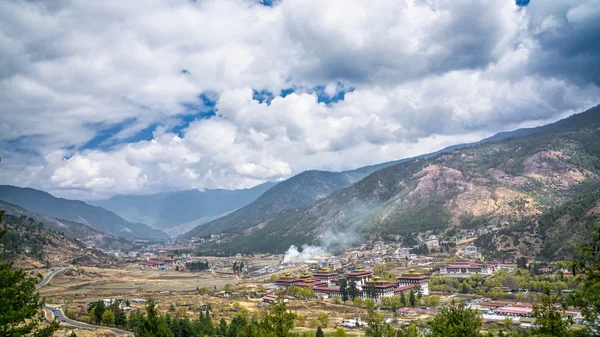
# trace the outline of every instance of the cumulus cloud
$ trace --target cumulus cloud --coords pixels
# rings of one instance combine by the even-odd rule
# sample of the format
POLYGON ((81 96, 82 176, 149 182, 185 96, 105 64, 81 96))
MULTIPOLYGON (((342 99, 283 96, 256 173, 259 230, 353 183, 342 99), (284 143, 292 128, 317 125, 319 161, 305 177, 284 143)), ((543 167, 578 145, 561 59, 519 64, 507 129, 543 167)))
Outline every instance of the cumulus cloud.
POLYGON ((118 193, 146 193, 195 187, 222 188, 248 187, 269 180, 283 179, 307 169, 343 170, 432 151, 456 143, 474 141, 499 131, 545 123, 599 103, 598 45, 592 42, 600 38, 600 13, 598 0, 532 2, 524 6, 511 1, 342 1, 284 0, 267 7, 251 0, 157 1, 134 2, 68 0, 46 3, 21 1, 0 3, 0 150, 3 154, 0 182, 42 188, 64 196, 101 197, 118 193))

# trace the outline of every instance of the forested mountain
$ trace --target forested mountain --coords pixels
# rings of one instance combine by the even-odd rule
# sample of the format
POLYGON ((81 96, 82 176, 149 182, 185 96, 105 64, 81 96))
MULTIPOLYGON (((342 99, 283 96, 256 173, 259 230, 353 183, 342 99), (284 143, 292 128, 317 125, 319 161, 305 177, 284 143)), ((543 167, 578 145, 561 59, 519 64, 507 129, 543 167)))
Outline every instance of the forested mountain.
POLYGON ((57 198, 46 192, 41 191, 29 188, 22 188, 3 184, 0 188, 0 200, 19 206, 32 212, 47 216, 81 223, 103 232, 122 237, 132 239, 139 239, 162 240, 169 238, 164 232, 150 227, 144 224, 130 222, 125 220, 114 213, 103 208, 87 204, 81 201, 57 198))
POLYGON ((210 219, 230 212, 246 205, 253 201, 276 183, 268 182, 248 189, 233 190, 213 189, 200 190, 195 189, 177 192, 162 193, 149 195, 117 195, 106 200, 90 201, 91 204, 105 208, 132 222, 140 222, 165 230, 190 222, 202 223, 202 220, 210 219))
POLYGON ((557 207, 552 208, 541 214, 519 221, 512 225, 479 237, 475 242, 485 256, 496 258, 502 258, 525 257, 529 259, 560 260, 572 258, 575 252, 576 244, 583 242, 590 234, 592 224, 600 224, 600 185, 595 185, 595 191, 586 193, 575 199, 557 207))
POLYGON ((28 211, 18 206, 0 201, 0 210, 4 210, 6 215, 10 215, 18 217, 26 217, 42 225, 46 228, 54 232, 63 234, 69 238, 75 239, 89 246, 94 246, 101 249, 106 250, 116 249, 121 250, 129 250, 135 246, 126 239, 108 234, 83 224, 72 221, 64 220, 42 215, 28 211))
POLYGON ((112 259, 107 255, 95 249, 88 249, 85 244, 67 237, 61 233, 48 229, 33 219, 26 216, 16 216, 5 214, 3 220, 0 224, 0 230, 6 230, 7 232, 0 240, 1 255, 3 259, 12 260, 19 266, 27 268, 43 265, 49 266, 66 265, 85 261, 86 265, 106 264, 112 259))
MULTIPOLYGON (((243 227, 229 226, 220 229, 228 233, 232 243, 210 248, 242 251, 261 250, 282 251, 289 242, 309 241, 323 234, 326 229, 366 234, 398 234, 403 235, 426 230, 443 230, 450 227, 470 226, 474 223, 497 224, 509 224, 542 212, 572 199, 585 187, 597 182, 600 172, 600 108, 596 107, 533 134, 459 149, 432 157, 409 160, 374 172, 365 178, 306 207, 275 213, 268 218, 243 227)), ((207 233, 195 230, 194 235, 207 233)))

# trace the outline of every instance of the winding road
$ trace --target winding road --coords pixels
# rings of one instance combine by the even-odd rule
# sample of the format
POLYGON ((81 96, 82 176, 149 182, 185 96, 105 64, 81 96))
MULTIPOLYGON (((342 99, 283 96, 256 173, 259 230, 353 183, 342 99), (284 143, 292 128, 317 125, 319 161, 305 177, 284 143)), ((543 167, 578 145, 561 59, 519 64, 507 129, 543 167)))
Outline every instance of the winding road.
POLYGON ((60 268, 51 272, 43 278, 41 282, 35 287, 38 289, 39 289, 48 284, 48 282, 50 282, 55 275, 65 270, 65 268, 60 268))
MULTIPOLYGON (((132 332, 121 330, 120 329, 103 326, 99 326, 73 320, 66 317, 60 306, 51 306, 45 305, 43 308, 51 312, 52 316, 59 322, 80 328, 93 329, 102 329, 110 331, 118 335, 128 335, 132 336, 134 334, 132 332)), ((41 282, 36 287, 38 290, 48 284, 52 279, 56 275, 61 272, 67 268, 60 268, 51 272, 43 278, 41 282)))
POLYGON ((63 311, 57 307, 49 306, 44 306, 44 310, 45 309, 49 310, 52 314, 59 322, 80 328, 93 329, 102 329, 110 331, 118 335, 133 335, 133 333, 131 332, 109 327, 103 326, 99 326, 73 320, 72 320, 65 316, 63 311))

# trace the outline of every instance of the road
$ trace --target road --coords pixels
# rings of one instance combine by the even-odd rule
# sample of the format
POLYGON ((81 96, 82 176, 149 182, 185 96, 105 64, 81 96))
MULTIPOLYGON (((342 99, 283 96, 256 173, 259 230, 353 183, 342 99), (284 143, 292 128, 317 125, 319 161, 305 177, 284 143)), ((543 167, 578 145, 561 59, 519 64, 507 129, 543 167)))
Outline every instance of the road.
POLYGON ((50 306, 44 306, 44 310, 45 309, 49 310, 52 314, 59 322, 80 328, 93 329, 104 329, 112 332, 118 335, 133 335, 133 333, 131 332, 109 327, 93 325, 73 320, 66 317, 63 312, 56 307, 50 306))
MULTIPOLYGON (((115 328, 100 326, 93 325, 69 319, 65 316, 63 312, 56 307, 50 306, 45 306, 42 308, 49 310, 54 318, 56 318, 59 322, 80 328, 95 329, 103 329, 108 330, 116 334, 121 335, 133 335, 133 333, 115 328)), ((65 268, 60 268, 53 271, 46 275, 41 282, 37 285, 37 289, 41 288, 48 284, 52 279, 56 275, 61 272, 65 270, 65 268)))
POLYGON ((65 268, 60 268, 51 272, 43 278, 41 282, 35 287, 38 289, 39 289, 48 284, 48 282, 50 282, 55 275, 65 270, 65 268))

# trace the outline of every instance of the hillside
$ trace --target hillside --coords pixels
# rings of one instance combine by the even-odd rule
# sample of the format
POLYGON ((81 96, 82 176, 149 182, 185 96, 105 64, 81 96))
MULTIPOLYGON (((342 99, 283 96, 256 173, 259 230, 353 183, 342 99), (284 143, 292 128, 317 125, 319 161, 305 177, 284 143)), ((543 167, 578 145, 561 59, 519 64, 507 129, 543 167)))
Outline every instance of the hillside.
POLYGON ((88 246, 93 246, 103 250, 118 250, 125 251, 134 248, 134 244, 123 238, 114 236, 100 231, 83 224, 71 221, 58 219, 42 215, 28 211, 18 206, 0 201, 0 210, 5 211, 5 214, 20 217, 24 217, 29 218, 42 225, 53 232, 60 233, 72 239, 76 239, 88 246))
POLYGON ((43 266, 48 267, 63 266, 85 261, 86 265, 104 265, 112 260, 109 256, 95 249, 89 249, 82 243, 76 240, 71 239, 61 234, 46 228, 42 225, 34 220, 25 216, 15 216, 5 214, 0 225, 0 230, 7 230, 6 235, 0 239, 3 259, 15 261, 16 265, 21 267, 28 268, 39 267, 43 266))
POLYGON ((592 224, 600 223, 600 189, 592 192, 585 193, 574 200, 527 219, 522 220, 511 226, 479 237, 475 242, 485 256, 496 258, 514 258, 523 256, 529 259, 556 260, 572 258, 576 248, 576 244, 585 241, 589 234, 592 224))
POLYGON ((92 206, 81 201, 57 198, 48 193, 30 188, 23 188, 6 185, 0 186, 0 200, 19 206, 32 212, 51 217, 81 223, 103 232, 130 239, 138 239, 161 240, 169 238, 165 233, 161 231, 140 223, 133 223, 125 220, 114 213, 100 207, 92 206))
POLYGON ((198 225, 223 215, 248 204, 256 199, 276 183, 268 182, 248 189, 232 190, 212 189, 200 190, 196 189, 177 192, 163 193, 148 195, 118 195, 106 200, 90 201, 91 204, 105 208, 132 222, 141 222, 162 229, 167 230, 191 222, 198 225))
POLYGON ((309 205, 342 188, 347 187, 374 172, 388 167, 408 162, 417 159, 424 159, 431 158, 443 153, 447 153, 459 149, 467 148, 490 142, 525 136, 552 129, 560 125, 562 121, 534 128, 525 128, 507 132, 502 132, 474 143, 461 144, 450 146, 435 152, 389 162, 362 167, 354 170, 339 172, 313 171, 305 171, 280 183, 271 191, 247 206, 235 212, 197 228, 183 235, 183 238, 197 237, 217 233, 225 233, 242 230, 247 230, 255 226, 262 226, 262 223, 279 212, 298 209, 309 205))
POLYGON ((387 235, 408 235, 414 232, 430 230, 443 230, 449 227, 471 226, 475 223, 496 224, 512 223, 542 212, 576 197, 583 187, 598 180, 600 170, 600 108, 597 107, 562 121, 551 128, 522 137, 515 137, 497 142, 490 142, 439 154, 430 158, 411 160, 376 171, 353 185, 339 190, 305 208, 278 213, 249 229, 228 231, 234 243, 210 248, 229 251, 253 249, 251 243, 255 244, 256 250, 279 251, 287 249, 281 242, 297 242, 309 241, 321 235, 328 229, 338 232, 387 235))

